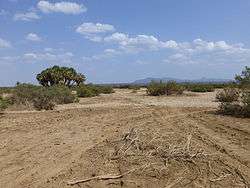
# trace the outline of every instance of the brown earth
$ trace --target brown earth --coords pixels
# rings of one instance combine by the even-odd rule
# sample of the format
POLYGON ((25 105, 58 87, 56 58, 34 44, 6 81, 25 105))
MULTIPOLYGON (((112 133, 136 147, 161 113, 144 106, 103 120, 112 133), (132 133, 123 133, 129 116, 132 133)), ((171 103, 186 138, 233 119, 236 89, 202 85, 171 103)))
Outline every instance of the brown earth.
POLYGON ((6 188, 53 187, 94 187, 98 188, 105 187, 146 187, 150 188, 191 187, 249 187, 250 177, 250 119, 244 119, 218 115, 214 112, 218 104, 214 101, 215 93, 195 94, 186 92, 184 96, 156 97, 146 96, 145 89, 133 94, 130 90, 118 90, 113 94, 91 98, 81 99, 79 104, 73 104, 58 106, 56 110, 44 112, 28 111, 8 111, 0 117, 0 187, 6 188), (86 178, 92 178, 92 180, 72 185, 67 184, 86 178))

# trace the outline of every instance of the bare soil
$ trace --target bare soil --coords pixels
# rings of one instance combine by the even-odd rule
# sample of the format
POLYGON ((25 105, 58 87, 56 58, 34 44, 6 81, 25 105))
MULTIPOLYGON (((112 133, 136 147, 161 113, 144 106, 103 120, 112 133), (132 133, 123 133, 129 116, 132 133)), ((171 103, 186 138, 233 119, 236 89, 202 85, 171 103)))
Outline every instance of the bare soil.
POLYGON ((199 94, 186 93, 182 96, 156 97, 146 96, 145 89, 133 94, 130 90, 122 89, 113 94, 81 99, 79 104, 59 105, 56 110, 43 112, 31 111, 8 111, 0 117, 0 187, 7 188, 21 188, 88 187, 100 188, 105 187, 115 188, 120 187, 143 187, 154 188, 187 187, 249 187, 250 177, 250 119, 244 119, 218 115, 215 111, 218 105, 215 99, 216 92, 199 94), (87 182, 76 183, 80 180, 87 182))

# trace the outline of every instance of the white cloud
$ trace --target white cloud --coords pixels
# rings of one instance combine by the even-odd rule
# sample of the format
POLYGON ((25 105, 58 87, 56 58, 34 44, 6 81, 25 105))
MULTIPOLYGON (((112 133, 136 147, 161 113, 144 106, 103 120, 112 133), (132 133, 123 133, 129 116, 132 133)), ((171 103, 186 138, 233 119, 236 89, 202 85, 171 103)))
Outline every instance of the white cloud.
POLYGON ((0 39, 0 48, 7 48, 11 47, 11 43, 10 42, 5 40, 1 38, 0 39))
MULTIPOLYGON (((196 39, 190 42, 179 42, 172 40, 163 41, 159 39, 152 35, 137 35, 132 37, 127 34, 117 32, 112 34, 95 41, 102 41, 111 45, 115 49, 107 50, 100 54, 85 58, 85 60, 91 61, 92 60, 100 60, 106 58, 114 58, 115 55, 128 54, 136 54, 141 52, 152 51, 162 51, 159 53, 164 53, 168 54, 167 58, 162 61, 170 63, 189 64, 214 64, 235 63, 239 63, 243 64, 248 65, 250 64, 250 49, 244 47, 243 43, 230 44, 225 41, 208 41, 201 39, 196 39)), ((83 33, 88 33, 89 29, 85 29, 83 33)), ((91 40, 90 36, 85 38, 91 40)))
POLYGON ((115 30, 114 26, 109 24, 94 23, 86 22, 88 23, 84 23, 77 27, 76 32, 77 32, 84 35, 95 34, 102 33, 113 32, 115 30))
POLYGON ((123 33, 120 33, 116 32, 118 33, 113 33, 112 35, 105 38, 104 41, 109 42, 116 42, 122 44, 126 44, 129 39, 129 36, 123 33))
POLYGON ((132 52, 136 53, 142 51, 148 50, 153 51, 165 48, 174 49, 178 47, 178 44, 174 41, 171 40, 166 42, 158 40, 155 36, 149 35, 138 35, 134 37, 130 37, 129 35, 122 33, 113 33, 113 34, 104 38, 105 43, 106 42, 117 43, 121 49, 122 49, 128 52, 132 52))
POLYGON ((108 33, 115 31, 115 29, 113 25, 107 24, 95 23, 87 22, 82 24, 76 28, 76 32, 82 34, 87 39, 94 42, 100 42, 102 41, 104 36, 108 33))
POLYGON ((238 63, 249 64, 250 58, 250 49, 244 48, 245 47, 241 44, 228 44, 227 42, 223 41, 207 41, 200 39, 195 39, 195 40, 189 43, 185 42, 186 43, 178 43, 178 48, 176 49, 174 54, 170 54, 164 61, 170 63, 189 64, 194 63, 198 64, 196 63, 211 64, 209 65, 215 64, 238 63))
POLYGON ((79 14, 87 11, 87 9, 83 4, 79 4, 71 2, 68 2, 64 1, 55 3, 51 3, 48 1, 39 1, 37 5, 38 9, 40 9, 42 12, 47 13, 58 12, 68 14, 79 14))
POLYGON ((38 16, 36 12, 32 11, 31 12, 21 13, 16 13, 13 18, 15 21, 28 21, 37 20, 41 18, 42 17, 38 16))
POLYGON ((104 39, 100 36, 94 35, 86 35, 85 38, 91 41, 96 42, 100 42, 104 39))
POLYGON ((207 41, 200 39, 196 39, 191 42, 177 42, 173 40, 162 41, 153 36, 149 35, 137 35, 134 37, 130 37, 129 35, 122 33, 113 33, 113 34, 104 38, 105 42, 117 44, 119 49, 125 53, 137 53, 145 51, 165 51, 169 54, 168 58, 163 61, 167 62, 184 63, 202 63, 206 62, 211 64, 220 62, 220 63, 228 61, 229 62, 250 62, 250 49, 243 48, 244 44, 229 44, 224 41, 207 41))
POLYGON ((29 33, 26 37, 26 39, 34 42, 41 42, 42 40, 37 34, 33 33, 29 33))

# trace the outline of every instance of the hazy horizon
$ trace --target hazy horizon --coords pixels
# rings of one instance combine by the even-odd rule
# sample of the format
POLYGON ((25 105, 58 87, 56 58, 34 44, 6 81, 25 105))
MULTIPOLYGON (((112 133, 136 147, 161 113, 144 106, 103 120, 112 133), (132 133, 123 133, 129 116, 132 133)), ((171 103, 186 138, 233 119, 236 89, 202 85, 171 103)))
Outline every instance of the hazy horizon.
POLYGON ((22 82, 37 83, 35 78, 37 74, 46 68, 55 65, 72 67, 86 75, 88 82, 97 83, 125 83, 150 77, 158 78, 167 77, 190 80, 203 78, 224 79, 232 79, 243 70, 244 66, 250 66, 250 27, 249 23, 250 17, 250 1, 244 0, 235 1, 231 0, 212 0, 206 1, 194 0, 184 1, 180 0, 136 1, 130 0, 124 1, 110 0, 106 1, 90 0, 54 0, 43 1, 35 0, 8 0, 0 2, 0 86, 13 86, 17 81, 22 82))

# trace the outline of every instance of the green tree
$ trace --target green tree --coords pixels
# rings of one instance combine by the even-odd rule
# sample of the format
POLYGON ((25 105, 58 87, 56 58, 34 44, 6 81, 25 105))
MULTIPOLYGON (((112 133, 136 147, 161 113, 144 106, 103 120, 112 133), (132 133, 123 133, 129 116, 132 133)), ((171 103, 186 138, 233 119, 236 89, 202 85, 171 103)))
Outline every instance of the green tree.
POLYGON ((36 77, 38 81, 42 86, 46 86, 46 87, 50 86, 59 85, 64 85, 69 87, 75 84, 78 85, 83 84, 86 79, 86 78, 83 74, 79 73, 77 73, 75 69, 67 67, 64 67, 54 66, 46 69, 41 72, 42 73, 37 74, 37 77, 36 77))
POLYGON ((239 83, 241 87, 250 87, 250 67, 247 67, 246 65, 245 70, 242 71, 241 75, 236 75, 235 79, 237 83, 238 82, 239 83))

